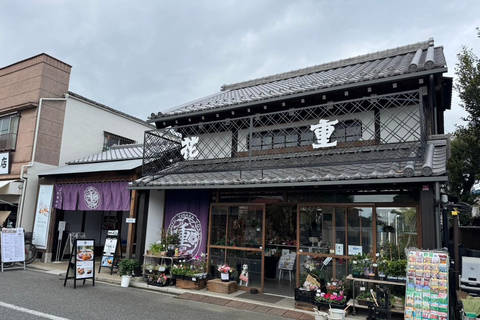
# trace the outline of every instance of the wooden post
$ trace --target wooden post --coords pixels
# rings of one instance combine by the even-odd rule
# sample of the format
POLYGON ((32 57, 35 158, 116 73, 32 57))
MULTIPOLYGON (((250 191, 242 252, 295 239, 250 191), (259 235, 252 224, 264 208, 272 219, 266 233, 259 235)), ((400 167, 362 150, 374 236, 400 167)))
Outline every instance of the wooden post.
MULTIPOLYGON (((133 252, 134 232, 135 228, 133 223, 129 223, 128 226, 127 242, 126 249, 126 258, 131 260, 133 252)), ((131 195, 130 209, 130 213, 129 217, 132 218, 136 218, 137 206, 137 190, 132 190, 131 195)))

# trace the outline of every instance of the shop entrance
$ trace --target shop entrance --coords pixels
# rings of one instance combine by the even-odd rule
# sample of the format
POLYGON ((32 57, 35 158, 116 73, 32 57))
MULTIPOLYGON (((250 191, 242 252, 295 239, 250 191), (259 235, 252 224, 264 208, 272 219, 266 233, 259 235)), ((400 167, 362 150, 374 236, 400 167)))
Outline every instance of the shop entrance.
POLYGON ((294 204, 267 204, 265 218, 265 248, 264 253, 265 257, 264 274, 264 292, 266 293, 292 297, 296 286, 297 262, 298 257, 297 248, 297 206, 294 204))

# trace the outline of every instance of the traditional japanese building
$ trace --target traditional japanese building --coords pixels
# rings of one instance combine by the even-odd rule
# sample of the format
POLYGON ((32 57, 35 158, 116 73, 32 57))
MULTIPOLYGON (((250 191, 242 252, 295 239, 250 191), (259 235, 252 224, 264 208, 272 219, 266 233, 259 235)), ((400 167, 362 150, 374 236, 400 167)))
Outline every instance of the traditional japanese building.
POLYGON ((444 133, 444 112, 450 108, 452 79, 444 76, 447 70, 443 47, 434 45, 433 39, 423 42, 266 77, 223 86, 219 92, 163 112, 153 113, 149 120, 157 129, 145 133, 143 177, 129 186, 145 196, 138 218, 138 227, 137 242, 144 246, 158 239, 153 226, 163 226, 182 233, 182 249, 192 255, 207 250, 211 263, 227 263, 238 268, 245 263, 250 267, 250 286, 269 292, 275 291, 280 277, 290 295, 303 270, 303 263, 308 255, 322 262, 327 257, 333 258, 326 268, 332 277, 348 275, 348 260, 357 253, 375 254, 387 250, 401 251, 406 247, 433 248, 441 247, 439 204, 441 187, 447 180, 446 164, 449 154, 449 139, 444 133), (295 281, 285 276, 278 264, 278 252, 294 254, 295 260, 292 269, 295 281))

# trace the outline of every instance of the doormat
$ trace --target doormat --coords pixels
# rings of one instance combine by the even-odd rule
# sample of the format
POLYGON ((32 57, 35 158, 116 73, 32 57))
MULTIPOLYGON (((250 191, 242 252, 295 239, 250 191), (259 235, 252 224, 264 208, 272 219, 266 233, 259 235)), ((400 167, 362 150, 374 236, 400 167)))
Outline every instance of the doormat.
POLYGON ((247 292, 240 294, 236 296, 237 298, 246 299, 263 302, 268 303, 276 303, 285 298, 271 295, 269 295, 259 293, 255 294, 251 294, 248 290, 247 292))

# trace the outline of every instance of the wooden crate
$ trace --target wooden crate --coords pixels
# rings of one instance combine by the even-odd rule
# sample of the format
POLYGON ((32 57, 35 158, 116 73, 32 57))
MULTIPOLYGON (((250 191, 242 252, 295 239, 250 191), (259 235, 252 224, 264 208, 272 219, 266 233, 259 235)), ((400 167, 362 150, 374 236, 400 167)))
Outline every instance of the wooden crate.
POLYGON ((203 279, 195 281, 188 280, 176 279, 176 287, 181 289, 198 290, 205 288, 207 285, 207 280, 205 279, 203 279))
POLYGON ((207 283, 207 291, 212 291, 212 292, 228 294, 232 293, 237 291, 237 285, 236 281, 223 282, 219 279, 215 279, 213 280, 209 280, 207 283))

